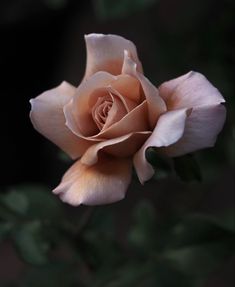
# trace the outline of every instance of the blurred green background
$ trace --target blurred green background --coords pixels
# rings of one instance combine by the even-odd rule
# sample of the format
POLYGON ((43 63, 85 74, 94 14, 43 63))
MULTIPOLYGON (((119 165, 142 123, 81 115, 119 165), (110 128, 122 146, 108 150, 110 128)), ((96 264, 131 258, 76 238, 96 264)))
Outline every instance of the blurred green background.
POLYGON ((1 71, 1 147, 0 208, 0 287, 76 287, 81 286, 124 287, 128 286, 149 287, 234 287, 235 240, 234 206, 234 154, 235 128, 234 121, 235 87, 234 83, 235 67, 235 5, 233 0, 216 1, 208 0, 187 1, 183 0, 92 0, 0 0, 1 51, 0 56, 1 71), (119 203, 98 207, 82 207, 74 208, 62 203, 49 191, 58 184, 62 175, 71 163, 56 147, 34 131, 28 118, 29 106, 28 100, 66 80, 77 86, 83 76, 86 58, 84 34, 95 33, 111 33, 121 35, 135 43, 147 77, 157 86, 164 81, 177 77, 191 70, 203 73, 221 92, 226 99, 227 119, 223 132, 219 136, 215 148, 202 151, 174 160, 173 165, 163 161, 150 149, 148 159, 156 168, 156 176, 142 187, 135 176, 125 199, 119 203))

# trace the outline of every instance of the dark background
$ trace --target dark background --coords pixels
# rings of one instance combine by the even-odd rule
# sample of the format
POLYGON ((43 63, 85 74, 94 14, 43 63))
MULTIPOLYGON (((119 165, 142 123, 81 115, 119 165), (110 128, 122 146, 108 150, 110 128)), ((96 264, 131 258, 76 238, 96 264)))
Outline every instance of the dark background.
MULTIPOLYGON (((196 157, 201 168, 203 183, 183 183, 176 176, 149 182, 143 188, 135 180, 130 189, 126 200, 114 206, 115 216, 121 220, 126 216, 130 218, 129 208, 131 210, 144 198, 154 202, 154 208, 158 217, 164 218, 172 213, 182 214, 197 211, 213 214, 219 214, 234 206, 234 146, 235 136, 234 115, 235 93, 234 78, 235 73, 234 32, 235 5, 233 0, 216 1, 212 0, 187 1, 183 0, 114 1, 108 0, 86 1, 70 0, 0 0, 0 31, 1 39, 0 50, 1 84, 0 88, 1 98, 1 161, 0 192, 6 194, 10 186, 17 186, 23 183, 43 184, 51 189, 56 186, 69 163, 63 161, 57 148, 34 130, 28 116, 30 108, 29 99, 35 97, 42 92, 55 86, 64 80, 78 86, 84 72, 86 57, 84 34, 93 33, 109 33, 121 35, 135 43, 147 77, 158 86, 162 82, 179 76, 191 70, 201 72, 217 87, 225 98, 228 115, 223 132, 220 134, 215 148, 196 153, 196 157)), ((228 260, 220 266, 219 280, 214 274, 205 286, 231 287, 232 282, 231 261, 228 260)), ((67 213, 73 212, 77 216, 75 211, 72 207, 67 213)), ((11 255, 4 251, 5 256, 3 260, 11 255)), ((80 208, 85 213, 86 208, 80 208)), ((121 236, 126 232, 120 231, 121 236)))
POLYGON ((85 68, 85 49, 83 35, 93 32, 120 34, 136 44, 146 74, 157 85, 165 81, 183 74, 191 70, 195 70, 205 74, 208 78, 221 92, 228 102, 229 115, 227 123, 230 134, 225 145, 231 140, 232 134, 231 127, 234 117, 232 110, 234 106, 234 24, 234 6, 233 1, 183 1, 159 1, 136 12, 134 8, 126 8, 128 16, 123 16, 121 12, 114 16, 108 10, 106 15, 95 8, 100 1, 61 1, 51 0, 31 1, 27 0, 15 1, 0 1, 1 49, 0 61, 2 73, 1 80, 2 109, 1 113, 2 161, 5 165, 2 169, 1 184, 5 185, 18 183, 24 181, 41 181, 52 184, 61 171, 55 170, 55 148, 33 130, 28 115, 30 107, 28 101, 42 92, 55 86, 65 79, 75 85, 79 84, 85 68))

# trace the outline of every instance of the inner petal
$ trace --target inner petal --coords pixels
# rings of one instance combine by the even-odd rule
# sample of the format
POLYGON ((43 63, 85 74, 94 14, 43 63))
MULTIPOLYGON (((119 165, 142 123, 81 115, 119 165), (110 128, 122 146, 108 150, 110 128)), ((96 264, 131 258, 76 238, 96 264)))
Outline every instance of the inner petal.
POLYGON ((103 130, 109 127, 113 124, 117 122, 123 118, 127 113, 128 111, 121 100, 120 99, 120 98, 113 94, 114 93, 109 92, 110 96, 112 99, 113 103, 111 108, 108 113, 108 115, 106 119, 105 126, 104 124, 103 130))
POLYGON ((94 121, 99 129, 99 130, 103 130, 109 127, 114 123, 115 123, 125 116, 127 114, 128 110, 119 97, 111 92, 112 91, 107 91, 107 94, 104 96, 99 96, 95 104, 92 109, 92 116, 94 121))
POLYGON ((93 106, 92 111, 92 116, 94 121, 99 129, 102 130, 103 126, 105 125, 108 114, 113 104, 112 99, 109 95, 108 95, 101 97, 103 96, 98 97, 96 104, 93 106))

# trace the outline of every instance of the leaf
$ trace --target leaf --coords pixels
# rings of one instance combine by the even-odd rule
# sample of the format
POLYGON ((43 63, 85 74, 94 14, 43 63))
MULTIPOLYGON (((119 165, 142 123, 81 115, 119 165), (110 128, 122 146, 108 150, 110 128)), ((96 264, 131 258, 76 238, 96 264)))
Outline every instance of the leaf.
POLYGON ((7 208, 11 211, 23 215, 27 212, 28 207, 28 203, 29 204, 26 196, 20 191, 14 189, 4 194, 0 197, 0 202, 7 208))
POLYGON ((102 19, 107 19, 120 18, 125 17, 135 12, 140 11, 149 7, 158 1, 156 0, 121 0, 117 1, 113 0, 95 0, 97 1, 93 1, 94 5, 95 11, 98 17, 102 19))
POLYGON ((20 225, 15 231, 14 229, 13 238, 14 244, 22 259, 26 261, 27 263, 39 265, 44 264, 47 262, 47 256, 48 244, 43 237, 42 232, 42 227, 40 222, 38 221, 33 221, 20 225))
POLYGON ((171 230, 169 235, 168 248, 175 248, 193 245, 197 244, 201 244, 211 243, 231 238, 234 234, 225 224, 224 226, 223 220, 209 215, 193 214, 195 215, 190 215, 185 218, 177 223, 171 230))
POLYGON ((172 166, 171 161, 169 158, 165 157, 157 152, 154 148, 148 148, 145 155, 147 160, 153 167, 155 171, 154 178, 158 180, 158 179, 162 179, 168 177, 171 173, 172 175, 172 166))
POLYGON ((191 246, 183 247, 179 249, 167 250, 164 255, 164 258, 169 260, 176 268, 184 274, 191 276, 204 277, 208 276, 211 272, 215 270, 221 263, 231 256, 231 251, 234 251, 234 240, 230 239, 225 241, 202 244, 191 246))
POLYGON ((215 219, 217 224, 221 226, 223 228, 234 233, 235 233, 235 209, 229 209, 231 210, 227 210, 226 212, 215 219))
POLYGON ((202 177, 199 165, 198 164, 194 157, 190 154, 183 156, 174 158, 174 166, 176 173, 182 180, 187 182, 190 181, 201 181, 202 179, 202 177))
POLYGON ((149 201, 145 200, 147 201, 141 201, 136 207, 133 214, 133 221, 134 221, 131 226, 129 233, 128 238, 131 244, 137 247, 144 246, 147 248, 149 247, 153 247, 154 243, 154 234, 156 222, 155 221, 155 212, 154 208, 149 201))
POLYGON ((199 278, 205 277, 222 263, 230 257, 232 257, 235 251, 234 244, 235 237, 234 226, 231 222, 234 222, 234 217, 232 221, 231 219, 235 213, 231 211, 225 215, 216 216, 199 214, 190 215, 184 218, 173 226, 168 235, 168 240, 162 253, 163 258, 167 259, 180 271, 189 276, 195 276, 199 278))
POLYGON ((85 286, 78 284, 77 278, 80 274, 80 269, 77 265, 67 264, 64 262, 52 262, 54 263, 49 263, 39 267, 37 266, 33 266, 27 270, 26 276, 23 278, 23 282, 22 286, 27 287, 71 287, 75 287, 85 286))
POLYGON ((167 261, 151 260, 140 260, 136 259, 138 260, 126 262, 124 265, 118 265, 119 268, 110 273, 113 275, 107 281, 103 280, 102 284, 96 286, 117 287, 127 287, 131 286, 142 287, 155 287, 153 286, 162 287, 186 287, 191 286, 188 281, 187 278, 178 271, 169 266, 167 261))
POLYGON ((20 194, 26 198, 28 204, 27 205, 27 212, 26 214, 28 218, 33 219, 41 219, 49 221, 50 220, 55 220, 58 222, 59 218, 63 218, 63 207, 61 203, 56 197, 52 195, 51 191, 44 187, 44 186, 37 185, 33 185, 27 184, 29 185, 21 185, 14 187, 14 191, 15 190, 20 194))
POLYGON ((0 222, 0 242, 8 235, 11 230, 13 226, 11 223, 7 222, 0 222))

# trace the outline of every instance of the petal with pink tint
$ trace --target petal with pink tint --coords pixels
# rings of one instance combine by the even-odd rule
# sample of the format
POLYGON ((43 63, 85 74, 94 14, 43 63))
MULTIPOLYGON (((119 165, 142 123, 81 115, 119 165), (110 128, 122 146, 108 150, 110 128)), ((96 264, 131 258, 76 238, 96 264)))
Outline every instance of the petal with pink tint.
POLYGON ((114 124, 115 123, 121 120, 127 113, 128 112, 125 106, 119 97, 115 95, 110 93, 113 103, 111 108, 108 113, 105 124, 104 123, 103 130, 104 130, 108 128, 114 124))
POLYGON ((63 107, 67 104, 74 95, 76 90, 77 89, 65 81, 62 84, 55 88, 47 91, 43 93, 34 99, 30 100, 31 105, 30 118, 32 122, 35 129, 58 146, 68 154, 74 159, 81 156, 84 152, 91 144, 85 140, 81 139, 76 136, 69 130, 65 124, 65 119, 63 111, 63 107))
POLYGON ((108 91, 113 95, 114 95, 120 99, 120 100, 123 104, 127 112, 129 112, 134 109, 137 105, 137 103, 133 100, 129 99, 131 98, 126 97, 117 90, 112 87, 108 87, 108 91))
POLYGON ((147 104, 145 100, 143 103, 142 103, 124 116, 121 120, 115 123, 106 129, 101 131, 101 132, 96 135, 91 137, 87 137, 87 139, 91 140, 92 139, 110 139, 115 138, 134 132, 148 131, 149 129, 147 110, 147 104))
POLYGON ((116 90, 126 99, 128 99, 136 103, 136 104, 140 104, 142 99, 141 98, 141 87, 140 83, 136 78, 131 76, 127 74, 122 74, 117 77, 117 79, 112 84, 112 88, 116 90))
POLYGON ((104 88, 109 86, 111 82, 117 78, 108 73, 104 72, 98 72, 87 80, 84 80, 77 89, 75 95, 71 101, 64 107, 64 111, 66 120, 66 124, 71 131, 75 134, 79 135, 88 136, 99 133, 99 131, 95 123, 92 118, 92 114, 91 112, 92 106, 90 103, 92 94, 98 91, 102 92, 104 88))
POLYGON ((114 156, 121 157, 128 157, 133 155, 143 144, 151 134, 150 130, 144 132, 140 132, 132 133, 116 138, 108 140, 95 144, 88 149, 84 154, 81 159, 81 162, 87 165, 94 165, 98 160, 98 152, 103 151, 114 156))
POLYGON ((148 147, 158 147, 168 146, 178 141, 182 136, 184 131, 186 118, 188 113, 186 109, 178 109, 180 110, 170 111, 164 114, 160 117, 156 126, 152 134, 137 153, 134 156, 134 166, 136 170, 139 179, 142 184, 153 176, 154 172, 153 168, 146 159, 145 153, 148 147))
POLYGON ((130 41, 120 36, 114 35, 90 34, 85 36, 86 47, 87 51, 87 62, 86 67, 85 78, 87 78, 99 71, 105 71, 115 75, 121 74, 122 67, 124 54, 123 54, 125 49, 129 50, 133 58, 138 65, 138 70, 142 72, 142 67, 140 62, 138 58, 137 51, 135 45, 130 41))
POLYGON ((159 87, 159 91, 160 95, 166 102, 169 110, 181 108, 186 108, 213 105, 225 102, 224 98, 222 96, 218 90, 201 74, 196 72, 192 72, 192 71, 182 76, 164 83, 159 87))
POLYGON ((66 172, 61 182, 57 188, 53 190, 53 193, 58 194, 62 201, 74 206, 77 206, 81 204, 88 205, 99 205, 112 203, 123 199, 131 180, 132 166, 131 160, 126 158, 118 158, 103 156, 96 165, 89 166, 85 165, 79 160, 66 172))
POLYGON ((193 108, 191 113, 187 119, 183 136, 180 140, 172 145, 168 146, 162 150, 166 155, 171 157, 180 156, 189 153, 193 152, 200 149, 214 146, 216 140, 219 133, 222 129, 225 121, 226 115, 226 108, 220 104, 218 105, 193 108))
POLYGON ((129 51, 125 50, 124 55, 124 61, 122 69, 122 74, 128 74, 138 79, 141 84, 148 106, 148 112, 149 122, 152 129, 154 128, 160 115, 166 111, 166 105, 164 101, 159 95, 158 89, 141 73, 140 74, 137 70, 137 65, 133 60, 130 55, 129 51))

